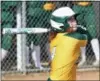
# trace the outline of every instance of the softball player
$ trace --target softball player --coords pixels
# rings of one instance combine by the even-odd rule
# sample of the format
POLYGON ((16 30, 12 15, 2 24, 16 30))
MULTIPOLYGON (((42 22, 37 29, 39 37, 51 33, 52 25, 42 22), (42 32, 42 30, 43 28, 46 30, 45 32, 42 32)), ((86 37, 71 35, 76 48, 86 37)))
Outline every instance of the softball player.
MULTIPOLYGON (((11 28, 16 25, 13 24, 15 24, 14 17, 15 12, 11 9, 15 8, 15 5, 16 7, 18 3, 16 2, 10 1, 12 2, 2 2, 1 5, 2 6, 1 11, 1 22, 2 20, 1 25, 1 29, 6 28, 11 28)), ((6 35, 1 34, 1 49, 0 50, 2 54, 0 54, 0 58, 1 56, 0 61, 1 61, 8 55, 9 49, 10 49, 12 45, 13 35, 9 35, 5 34, 6 35)), ((2 32, 2 31, 1 30, 1 32, 2 32)))
MULTIPOLYGON (((79 24, 80 24, 86 27, 88 31, 88 34, 89 40, 92 46, 92 48, 96 58, 95 62, 93 62, 94 67, 95 66, 98 66, 99 64, 99 51, 100 53, 99 48, 99 42, 96 36, 97 36, 96 26, 95 19, 95 12, 93 7, 92 2, 86 1, 82 2, 78 1, 80 2, 73 2, 74 6, 73 4, 73 10, 78 13, 80 13, 80 15, 78 15, 76 19, 77 19, 78 23, 79 24)), ((86 59, 86 54, 85 56, 86 51, 86 47, 82 48, 81 47, 82 58, 81 63, 80 61, 79 66, 83 65, 85 63, 86 59)))
MULTIPOLYGON (((27 25, 29 26, 27 27, 47 27, 48 25, 48 20, 52 10, 54 9, 54 4, 53 3, 49 3, 49 2, 44 4, 44 3, 40 1, 41 2, 37 2, 38 1, 31 3, 30 1, 30 4, 35 4, 33 5, 29 5, 30 7, 28 9, 28 19, 29 21, 27 25), (31 23, 29 19, 31 19, 32 22, 31 23)), ((40 58, 40 53, 41 55, 40 49, 41 51, 40 46, 43 41, 46 43, 47 43, 45 39, 44 41, 43 37, 45 37, 46 40, 47 35, 47 34, 42 33, 40 34, 28 34, 27 37, 27 55, 28 53, 27 58, 27 66, 29 63, 29 56, 28 58, 29 54, 29 47, 31 47, 32 52, 31 56, 32 54, 32 60, 34 60, 35 66, 36 67, 40 69, 43 69, 42 65, 41 67, 40 58)))
POLYGON ((83 34, 76 32, 78 28, 77 27, 77 23, 74 17, 76 15, 74 11, 71 8, 67 7, 64 7, 57 9, 52 13, 50 21, 51 23, 51 25, 54 31, 52 33, 51 31, 50 40, 50 49, 52 53, 51 57, 52 57, 50 65, 51 65, 50 76, 48 79, 48 81, 52 81, 57 80, 57 81, 68 80, 68 81, 72 80, 76 80, 76 65, 77 67, 76 60, 77 62, 79 55, 80 57, 80 47, 82 47, 86 46, 87 40, 87 35, 85 34, 83 34))

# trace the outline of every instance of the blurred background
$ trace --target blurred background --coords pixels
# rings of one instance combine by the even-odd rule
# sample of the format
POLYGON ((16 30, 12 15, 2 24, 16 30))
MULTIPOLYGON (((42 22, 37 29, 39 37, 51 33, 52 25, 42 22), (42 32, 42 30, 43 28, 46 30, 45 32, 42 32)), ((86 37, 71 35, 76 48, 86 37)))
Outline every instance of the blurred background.
MULTIPOLYGON (((34 72, 47 71, 48 73, 49 69, 50 69, 48 64, 50 59, 49 44, 48 39, 49 33, 47 32, 48 33, 30 34, 1 34, 1 48, 5 50, 1 52, 2 57, 3 52, 6 53, 6 54, 2 60, 1 61, 1 68, 2 74, 10 73, 12 74, 22 72, 34 72), (39 52, 37 55, 32 53, 35 49, 36 50, 39 52), (38 63, 34 61, 39 61, 38 63), (39 64, 39 67, 37 67, 38 65, 36 64, 39 64)), ((49 21, 52 11, 60 7, 67 6, 73 7, 73 1, 1 1, 1 8, 0 6, 1 14, 1 31, 2 32, 4 28, 39 28, 37 27, 46 28, 51 28, 50 22, 49 21)), ((90 44, 88 44, 86 51, 86 62, 77 69, 79 69, 81 68, 85 70, 85 69, 89 68, 87 69, 99 68, 99 66, 93 66, 92 64, 96 59, 94 55, 93 51, 90 44)), ((100 2, 93 2, 95 1, 91 2, 93 6, 95 14, 95 19, 97 33, 97 37, 99 40, 100 43, 100 33, 99 35, 100 29, 99 31, 100 25, 99 21, 100 17, 100 2)), ((91 21, 93 21, 92 19, 91 21)))

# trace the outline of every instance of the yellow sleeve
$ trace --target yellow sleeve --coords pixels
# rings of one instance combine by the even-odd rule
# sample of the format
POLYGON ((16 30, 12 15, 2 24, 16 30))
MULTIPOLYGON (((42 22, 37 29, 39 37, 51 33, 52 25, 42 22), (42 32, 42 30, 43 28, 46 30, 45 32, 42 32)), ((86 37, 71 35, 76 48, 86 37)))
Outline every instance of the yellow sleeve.
POLYGON ((80 42, 80 46, 83 47, 87 45, 87 40, 81 40, 80 42))

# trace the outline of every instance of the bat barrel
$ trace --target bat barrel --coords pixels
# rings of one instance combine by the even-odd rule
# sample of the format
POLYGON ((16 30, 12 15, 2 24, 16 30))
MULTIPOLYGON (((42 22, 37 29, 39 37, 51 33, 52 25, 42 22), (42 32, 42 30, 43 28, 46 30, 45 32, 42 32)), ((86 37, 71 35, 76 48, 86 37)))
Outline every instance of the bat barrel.
POLYGON ((46 33, 50 31, 50 29, 44 28, 3 28, 3 30, 2 34, 26 34, 39 33, 46 33))

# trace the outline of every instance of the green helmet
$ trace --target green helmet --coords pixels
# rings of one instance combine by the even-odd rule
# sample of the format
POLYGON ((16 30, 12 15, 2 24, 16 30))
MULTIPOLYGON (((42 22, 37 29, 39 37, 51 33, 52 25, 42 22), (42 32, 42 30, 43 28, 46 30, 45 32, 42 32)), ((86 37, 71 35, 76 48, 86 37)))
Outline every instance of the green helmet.
POLYGON ((62 7, 58 9, 57 9, 52 13, 50 21, 52 28, 56 30, 56 31, 65 32, 69 26, 68 22, 67 21, 69 18, 75 15, 75 12, 69 7, 62 7))

